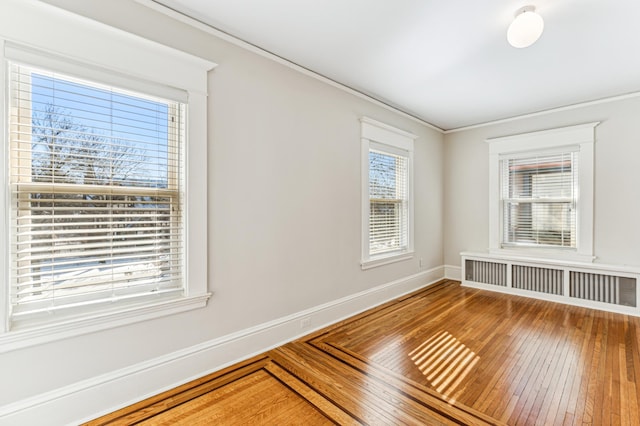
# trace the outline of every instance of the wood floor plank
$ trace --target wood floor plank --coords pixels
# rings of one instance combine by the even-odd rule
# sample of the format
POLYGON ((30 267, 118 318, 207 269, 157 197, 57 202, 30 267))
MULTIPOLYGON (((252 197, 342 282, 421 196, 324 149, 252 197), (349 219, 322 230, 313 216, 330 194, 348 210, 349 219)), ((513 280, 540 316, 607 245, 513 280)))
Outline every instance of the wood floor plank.
MULTIPOLYGON (((370 321, 360 321, 358 330, 365 331, 357 338, 341 334, 339 330, 324 335, 323 339, 369 356, 371 361, 395 370, 420 383, 429 384, 428 380, 421 378, 401 355, 408 341, 416 346, 434 336, 443 325, 467 346, 479 344, 478 355, 483 360, 468 379, 461 382, 457 392, 444 395, 450 397, 462 397, 461 402, 486 411, 491 416, 510 422, 525 424, 560 424, 569 418, 576 422, 623 418, 620 402, 623 382, 606 377, 611 371, 629 367, 607 357, 603 344, 622 344, 626 351, 637 352, 620 331, 603 341, 598 340, 598 332, 607 332, 603 321, 610 324, 625 315, 607 314, 587 309, 528 299, 480 292, 461 296, 462 290, 455 295, 449 309, 440 310, 454 293, 439 290, 424 298, 427 303, 433 298, 433 310, 425 309, 431 316, 415 312, 413 305, 406 312, 408 319, 404 320, 397 309, 393 316, 378 316, 370 321), (375 330, 383 330, 384 339, 375 341, 375 330), (618 389, 604 393, 603 386, 618 389), (593 329, 594 317, 599 329, 593 329), (393 323, 380 323, 386 319, 393 323), (600 412, 594 413, 595 405, 600 412), (372 340, 367 348, 367 339, 372 340)), ((428 359, 424 370, 431 375, 459 371, 451 367, 460 357, 460 348, 445 347, 446 342, 439 342, 432 347, 434 357, 428 359)), ((633 392, 635 398, 631 412, 635 412, 638 405, 637 383, 634 377, 633 392)))
POLYGON ((454 419, 448 419, 381 383, 358 370, 354 369, 343 363, 337 362, 331 357, 306 345, 293 343, 270 352, 273 359, 281 366, 335 403, 362 423, 367 424, 455 424, 454 419))
POLYGON ((144 400, 86 423, 87 426, 92 426, 118 424, 133 424, 170 409, 219 387, 239 379, 264 367, 269 360, 265 355, 260 355, 233 365, 229 367, 185 384, 168 391, 144 400))
POLYGON ((327 417, 338 424, 347 426, 352 425, 360 425, 357 421, 330 401, 304 384, 298 379, 288 373, 275 363, 271 362, 264 368, 271 373, 303 398, 309 402, 327 417))
POLYGON ((578 341, 580 345, 580 350, 577 359, 573 362, 576 367, 573 376, 571 390, 567 397, 562 399, 566 401, 565 413, 558 412, 556 416, 557 424, 562 421, 566 424, 578 424, 583 405, 582 403, 586 398, 586 393, 588 382, 588 376, 584 372, 590 370, 589 355, 593 349, 595 344, 595 340, 590 338, 594 325, 594 317, 587 315, 588 311, 584 310, 580 323, 580 332, 578 335, 578 341))
POLYGON ((181 404, 170 411, 166 411, 140 423, 142 425, 204 425, 220 423, 243 425, 248 424, 264 424, 291 425, 300 424, 325 425, 336 424, 318 411, 303 398, 293 392, 266 372, 261 370, 181 404))
POLYGON ((401 424, 632 425, 640 425, 640 318, 462 287, 458 281, 443 281, 352 317, 257 357, 98 419, 90 424, 227 424, 372 424, 397 425, 401 424))
POLYGON ((432 410, 436 411, 449 418, 454 418, 463 424, 490 425, 498 425, 503 424, 476 410, 461 404, 456 404, 434 391, 417 383, 407 381, 404 376, 399 375, 378 365, 369 363, 362 357, 343 348, 336 348, 329 344, 316 342, 317 346, 327 353, 356 369, 364 372, 368 375, 388 385, 395 390, 417 401, 432 410))

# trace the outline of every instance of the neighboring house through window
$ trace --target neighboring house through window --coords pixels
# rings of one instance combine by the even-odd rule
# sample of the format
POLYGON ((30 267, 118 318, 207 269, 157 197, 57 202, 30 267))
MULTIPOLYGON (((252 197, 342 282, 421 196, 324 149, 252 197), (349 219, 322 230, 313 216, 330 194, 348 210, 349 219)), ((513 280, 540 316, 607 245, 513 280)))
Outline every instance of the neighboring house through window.
POLYGON ((490 143, 490 247, 493 252, 508 252, 524 254, 572 258, 576 260, 593 260, 592 232, 593 216, 593 157, 594 129, 597 123, 582 125, 486 140, 490 143))
POLYGON ((415 136, 403 131, 364 117, 362 122, 363 214, 363 241, 362 268, 366 268, 410 258, 413 251, 413 207, 412 184, 413 148, 415 136))
POLYGON ((576 249, 576 232, 579 182, 578 152, 569 150, 555 154, 540 155, 524 154, 523 158, 507 156, 501 160, 501 191, 503 223, 503 247, 512 246, 563 247, 576 249))

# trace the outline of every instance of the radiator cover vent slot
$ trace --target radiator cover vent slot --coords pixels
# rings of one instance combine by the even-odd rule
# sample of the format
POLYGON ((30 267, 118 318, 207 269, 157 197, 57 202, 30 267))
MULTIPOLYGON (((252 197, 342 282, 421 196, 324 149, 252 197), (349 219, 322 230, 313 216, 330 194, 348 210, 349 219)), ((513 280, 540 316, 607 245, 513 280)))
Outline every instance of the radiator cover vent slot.
POLYGON ((564 271, 555 269, 518 265, 512 265, 512 285, 514 288, 542 293, 557 295, 563 295, 563 281, 564 271))
POLYGON ((575 298, 619 305, 626 306, 636 307, 636 279, 634 278, 575 271, 570 271, 570 296, 575 298))
POLYGON ((481 261, 477 260, 466 260, 465 269, 466 280, 472 281, 480 283, 501 286, 507 286, 507 265, 502 263, 481 261))

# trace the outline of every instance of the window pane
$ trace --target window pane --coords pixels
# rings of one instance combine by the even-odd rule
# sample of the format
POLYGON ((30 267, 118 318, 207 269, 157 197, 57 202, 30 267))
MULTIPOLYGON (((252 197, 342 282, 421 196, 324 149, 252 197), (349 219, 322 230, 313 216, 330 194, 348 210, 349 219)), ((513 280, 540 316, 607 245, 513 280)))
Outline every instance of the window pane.
POLYGON ((164 102, 133 96, 124 92, 98 87, 33 70, 29 70, 23 67, 22 78, 31 77, 32 130, 32 173, 35 181, 106 185, 159 187, 166 188, 168 184, 168 159, 170 146, 167 142, 170 132, 175 132, 175 126, 169 127, 170 122, 176 117, 169 117, 169 105, 164 102))
POLYGON ((511 244, 549 246, 576 247, 576 212, 575 207, 577 199, 577 159, 574 152, 503 160, 503 171, 504 235, 503 240, 504 244, 511 244))
POLYGON ((575 213, 570 203, 514 203, 506 202, 505 207, 505 216, 507 224, 505 236, 505 243, 511 243, 571 247, 575 247, 575 213))
POLYGON ((369 240, 370 254, 377 254, 401 250, 407 248, 408 234, 408 158, 392 154, 371 150, 369 154, 369 191, 370 205, 369 228, 369 240))
POLYGON ((61 310, 70 310, 84 306, 181 292, 184 284, 182 277, 183 234, 182 213, 183 169, 182 165, 184 105, 23 66, 11 65, 11 151, 10 176, 12 199, 11 293, 12 321, 61 310))

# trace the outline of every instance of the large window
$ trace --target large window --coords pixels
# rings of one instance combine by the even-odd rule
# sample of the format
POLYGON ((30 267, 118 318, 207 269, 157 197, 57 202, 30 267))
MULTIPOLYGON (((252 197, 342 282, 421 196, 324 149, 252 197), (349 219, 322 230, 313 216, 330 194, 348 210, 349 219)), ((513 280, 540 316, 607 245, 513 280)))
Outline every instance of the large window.
POLYGON ((499 138, 489 139, 490 148, 490 249, 494 252, 515 252, 528 255, 562 257, 578 260, 593 260, 593 158, 594 128, 598 123, 587 124, 499 138))
POLYGON ((11 62, 9 69, 10 95, 9 104, 9 177, 11 209, 10 327, 48 317, 57 311, 68 312, 85 306, 127 301, 136 302, 138 298, 157 299, 184 291, 183 249, 184 147, 185 105, 179 102, 160 99, 11 62))
POLYGON ((391 261, 401 260, 408 257, 412 251, 412 210, 411 173, 413 149, 413 135, 369 119, 362 119, 363 147, 363 268, 391 261))
POLYGON ((32 26, 8 26, 0 39, 0 169, 0 333, 0 353, 24 347, 203 307, 210 296, 207 280, 207 72, 216 64, 72 14, 23 2, 9 2, 7 13, 32 26))

